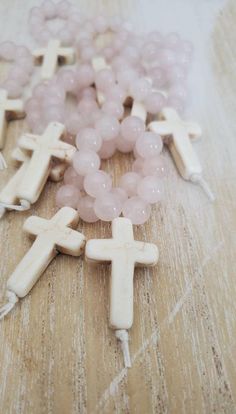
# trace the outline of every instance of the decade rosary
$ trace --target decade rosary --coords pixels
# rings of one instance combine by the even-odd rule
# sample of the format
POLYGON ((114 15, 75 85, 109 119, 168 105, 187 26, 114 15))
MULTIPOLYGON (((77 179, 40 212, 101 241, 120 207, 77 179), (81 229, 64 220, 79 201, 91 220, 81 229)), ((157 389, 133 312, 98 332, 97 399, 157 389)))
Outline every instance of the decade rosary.
MULTIPOLYGON (((1 320, 13 309, 19 299, 26 296, 53 259, 60 253, 79 257, 85 250, 85 259, 95 263, 111 262, 110 293, 110 325, 121 344, 126 368, 131 366, 128 331, 133 324, 133 279, 136 266, 154 266, 159 258, 158 248, 155 244, 134 240, 133 225, 142 225, 150 219, 152 205, 160 203, 163 197, 167 168, 162 150, 164 143, 168 147, 177 169, 183 178, 200 186, 212 202, 215 198, 202 174, 202 168, 191 142, 203 135, 198 123, 182 120, 188 97, 187 80, 193 56, 193 48, 190 42, 184 40, 176 33, 163 35, 156 31, 140 35, 133 32, 117 17, 98 16, 92 19, 81 15, 77 8, 65 0, 55 4, 50 0, 46 0, 38 7, 31 9, 29 19, 30 32, 40 46, 31 53, 26 47, 7 42, 0 44, 0 58, 13 63, 7 78, 0 86, 0 150, 4 148, 7 120, 26 117, 29 130, 21 135, 11 156, 19 165, 15 173, 0 191, 0 217, 12 210, 20 211, 27 210, 38 200, 48 180, 64 182, 56 194, 55 201, 58 211, 50 220, 32 216, 26 220, 23 229, 35 239, 31 247, 8 279, 6 296, 8 301, 0 310, 1 320), (112 176, 101 169, 101 161, 111 158, 116 151, 133 154, 132 170, 120 177, 118 186, 113 187, 112 176), (77 229, 79 219, 92 224, 100 220, 112 223, 112 234, 110 239, 87 240, 77 229), (41 65, 39 83, 33 87, 30 97, 24 102, 20 98, 25 87, 30 84, 35 65, 41 65), (60 18, 64 21, 64 26, 59 29, 50 29, 46 21, 60 18), (74 105, 68 105, 68 99, 72 97, 74 105)), ((1 153, 0 168, 8 167, 1 153)))

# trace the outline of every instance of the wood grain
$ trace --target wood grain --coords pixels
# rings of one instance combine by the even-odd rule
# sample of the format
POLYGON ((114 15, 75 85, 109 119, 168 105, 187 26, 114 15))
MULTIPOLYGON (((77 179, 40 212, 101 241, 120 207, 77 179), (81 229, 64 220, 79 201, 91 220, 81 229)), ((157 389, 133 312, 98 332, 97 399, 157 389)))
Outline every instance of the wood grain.
MULTIPOLYGON (((156 243, 160 250, 160 261, 156 269, 137 270, 135 278, 135 322, 130 332, 133 367, 128 371, 123 368, 122 356, 113 333, 108 327, 108 280, 110 271, 107 266, 93 266, 82 259, 59 256, 50 266, 30 293, 0 325, 0 411, 5 414, 150 413, 207 414, 236 413, 236 331, 235 236, 236 224, 235 205, 236 183, 235 159, 236 155, 235 136, 236 88, 235 71, 236 5, 232 0, 226 4, 215 22, 210 44, 210 55, 212 75, 210 83, 205 82, 204 98, 193 112, 204 129, 204 141, 195 145, 205 168, 205 174, 217 196, 216 204, 210 204, 197 187, 183 181, 177 174, 167 153, 170 174, 166 182, 166 196, 163 203, 153 209, 152 217, 146 225, 135 228, 136 238, 156 243)), ((49 219, 55 212, 54 199, 57 184, 48 183, 40 199, 30 212, 19 214, 11 212, 0 222, 1 246, 1 263, 0 297, 3 301, 7 279, 31 244, 30 240, 22 232, 23 221, 33 213, 49 219)), ((108 13, 118 13, 137 21, 137 28, 154 26, 160 2, 111 1, 74 1, 90 13, 105 8, 108 13)), ((24 1, 24 9, 18 0, 0 0, 0 32, 3 40, 10 38, 30 45, 26 22, 29 7, 38 2, 31 0, 24 1)), ((111 228, 109 224, 100 223, 89 225, 81 222, 78 229, 89 238, 111 237, 111 228)), ((131 157, 116 155, 113 159, 104 163, 104 168, 115 173, 115 181, 124 172, 130 169, 131 157)), ((9 124, 5 152, 7 160, 19 134, 26 129, 25 121, 16 121, 9 124)), ((9 162, 9 169, 0 175, 1 187, 15 169, 9 162)), ((188 7, 196 7, 193 0, 188 7)), ((202 0, 202 5, 213 3, 202 0)), ((183 0, 172 3, 186 4, 183 0)), ((196 21, 200 28, 200 18, 196 21)))

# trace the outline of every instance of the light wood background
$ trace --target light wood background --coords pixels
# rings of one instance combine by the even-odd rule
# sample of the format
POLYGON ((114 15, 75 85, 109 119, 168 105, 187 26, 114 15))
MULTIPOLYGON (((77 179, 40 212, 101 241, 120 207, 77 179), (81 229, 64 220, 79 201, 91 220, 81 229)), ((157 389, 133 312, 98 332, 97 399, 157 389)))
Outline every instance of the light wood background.
MULTIPOLYGON (((54 261, 31 292, 0 325, 0 413, 5 414, 59 414, 109 413, 236 414, 236 292, 235 247, 236 215, 235 211, 236 179, 235 169, 236 137, 235 115, 236 111, 235 43, 236 39, 236 5, 234 0, 224 3, 217 0, 184 0, 152 1, 119 0, 107 1, 86 0, 77 2, 84 11, 95 12, 105 9, 107 13, 115 12, 131 19, 138 29, 156 29, 159 23, 162 29, 179 29, 182 34, 196 39, 198 62, 193 73, 199 75, 192 91, 193 103, 188 112, 202 124, 205 138, 195 146, 205 168, 205 176, 216 194, 218 200, 212 205, 197 187, 183 181, 177 174, 167 153, 170 174, 166 182, 166 197, 162 204, 155 208, 148 223, 135 229, 137 238, 157 243, 160 250, 160 264, 153 270, 137 270, 135 278, 135 322, 130 333, 130 344, 133 366, 130 370, 124 369, 120 349, 112 331, 108 327, 108 280, 110 272, 108 266, 92 267, 83 260, 61 256, 54 261), (212 20, 217 2, 221 10, 212 20), (206 56, 201 53, 206 45, 206 38, 209 39, 206 56), (212 24, 212 36, 205 30, 212 24), (186 12, 184 24, 182 14, 186 12)), ((4 303, 5 286, 8 277, 32 243, 22 232, 23 221, 33 213, 49 218, 55 211, 54 196, 57 185, 48 183, 40 200, 30 211, 23 214, 8 213, 0 223, 1 246, 0 281, 0 300, 4 303)), ((30 6, 38 1, 0 0, 0 41, 10 39, 31 45, 27 29, 27 14, 30 6)), ((87 225, 81 222, 78 228, 89 238, 109 237, 111 233, 110 224, 87 225)), ((5 153, 7 160, 20 133, 27 128, 23 120, 9 124, 5 153)), ((130 159, 126 156, 118 156, 104 166, 117 176, 130 169, 130 159)), ((10 163, 8 170, 0 174, 1 187, 15 170, 10 163)))

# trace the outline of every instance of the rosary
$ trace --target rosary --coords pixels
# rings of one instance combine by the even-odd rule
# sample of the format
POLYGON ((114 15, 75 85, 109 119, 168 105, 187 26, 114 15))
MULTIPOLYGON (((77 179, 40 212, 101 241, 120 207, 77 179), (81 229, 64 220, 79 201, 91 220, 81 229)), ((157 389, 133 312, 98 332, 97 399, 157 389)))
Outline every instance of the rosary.
MULTIPOLYGON (((128 331, 133 325, 133 279, 135 266, 155 266, 159 257, 158 248, 154 244, 134 240, 133 225, 143 225, 150 218, 152 205, 160 202, 163 197, 167 170, 162 148, 164 144, 168 147, 176 167, 183 179, 199 185, 213 202, 214 196, 202 174, 202 168, 191 142, 203 134, 199 125, 182 119, 188 97, 187 80, 193 56, 193 48, 190 42, 184 40, 176 33, 163 35, 156 31, 140 35, 134 33, 117 17, 107 18, 101 15, 92 19, 82 16, 78 9, 65 0, 56 4, 49 0, 45 0, 40 7, 31 8, 29 19, 30 32, 39 47, 32 52, 23 46, 8 42, 0 43, 0 59, 10 62, 9 73, 0 86, 0 150, 4 149, 7 125, 10 120, 26 117, 29 131, 24 133, 18 138, 17 146, 12 153, 12 159, 17 162, 18 168, 7 184, 0 190, 0 215, 1 219, 10 210, 25 211, 36 203, 49 179, 56 182, 63 180, 63 184, 56 193, 55 201, 58 211, 50 220, 32 216, 25 221, 23 229, 33 237, 33 244, 9 278, 7 284, 7 302, 0 310, 0 319, 4 318, 21 298, 26 296, 53 259, 60 253, 78 257, 85 252, 85 259, 97 263, 111 262, 109 323, 121 345, 125 367, 131 367, 128 331), (101 169, 101 162, 111 158, 116 151, 133 154, 132 170, 120 177, 118 186, 114 187, 111 175, 101 169), (87 240, 77 229, 79 219, 92 224, 100 220, 112 223, 112 237, 108 239, 87 240), (23 99, 23 93, 26 87, 30 87, 36 64, 40 66, 40 82, 33 87, 29 99, 23 99), (48 20, 61 19, 65 24, 59 29, 49 29, 48 20)), ((0 170, 7 167, 4 157, 0 152, 0 170)))

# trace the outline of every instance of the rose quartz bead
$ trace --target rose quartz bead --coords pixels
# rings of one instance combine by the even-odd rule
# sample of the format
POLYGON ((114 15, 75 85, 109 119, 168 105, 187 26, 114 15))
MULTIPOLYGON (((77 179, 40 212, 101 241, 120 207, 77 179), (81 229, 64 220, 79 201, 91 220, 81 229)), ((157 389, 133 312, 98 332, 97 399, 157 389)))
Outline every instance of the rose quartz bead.
POLYGON ((146 201, 148 203, 152 204, 156 203, 162 199, 163 193, 163 185, 162 181, 155 176, 145 176, 139 183, 137 187, 137 193, 139 197, 146 201))
POLYGON ((139 57, 139 52, 137 48, 132 46, 133 45, 126 45, 124 49, 122 51, 122 56, 123 56, 132 64, 137 64, 139 57))
POLYGON ((117 80, 120 86, 125 89, 128 89, 132 82, 138 78, 137 74, 134 69, 128 68, 121 70, 118 72, 117 73, 117 80))
POLYGON ((51 19, 55 17, 56 13, 56 5, 50 0, 45 0, 41 5, 41 10, 42 10, 44 15, 46 19, 51 19))
POLYGON ((32 58, 20 57, 21 58, 17 58, 16 63, 18 65, 30 75, 31 74, 32 74, 34 67, 32 58))
POLYGON ((144 175, 147 176, 151 175, 154 176, 161 178, 165 176, 166 174, 166 163, 165 158, 161 155, 155 157, 149 158, 143 161, 142 170, 144 175))
POLYGON ((102 196, 106 193, 110 191, 112 187, 112 180, 110 176, 110 175, 103 171, 100 170, 93 173, 86 175, 85 179, 84 180, 84 188, 88 195, 89 195, 96 198, 102 196))
POLYGON ((176 54, 173 50, 169 49, 166 49, 162 48, 158 53, 158 59, 163 68, 167 68, 170 67, 175 64, 177 59, 176 54))
POLYGON ((65 172, 64 177, 64 183, 67 184, 72 185, 77 188, 81 190, 83 190, 84 186, 83 188, 84 177, 77 174, 73 167, 69 167, 65 172))
POLYGON ((129 197, 137 194, 137 186, 141 179, 141 176, 138 174, 134 172, 128 172, 121 177, 120 182, 120 187, 124 189, 128 195, 129 197))
POLYGON ((186 85, 180 83, 176 83, 175 85, 170 88, 169 93, 169 97, 173 98, 177 98, 183 101, 184 102, 186 101, 188 94, 187 88, 186 85))
POLYGON ((116 146, 117 150, 123 153, 128 153, 133 151, 135 143, 134 142, 125 140, 122 136, 118 136, 116 139, 116 146))
POLYGON ((131 220, 134 225, 139 225, 143 224, 149 219, 151 212, 151 206, 138 196, 134 196, 126 201, 123 206, 122 212, 124 217, 125 217, 131 220))
POLYGON ((95 124, 95 128, 97 129, 101 136, 104 141, 107 141, 115 139, 118 136, 120 128, 120 125, 117 119, 113 116, 103 115, 95 124))
POLYGON ((76 73, 76 75, 77 83, 80 88, 84 88, 89 86, 93 84, 94 80, 94 71, 90 64, 82 64, 77 68, 76 73))
POLYGON ((76 145, 78 149, 82 150, 91 150, 97 152, 101 149, 102 144, 102 140, 99 134, 95 129, 91 128, 87 128, 80 130, 76 137, 76 145))
POLYGON ((139 101, 139 102, 144 100, 151 91, 152 87, 151 88, 151 84, 147 79, 143 78, 139 78, 139 79, 133 81, 130 86, 130 94, 133 98, 135 100, 139 101))
POLYGON ((83 114, 90 114, 97 110, 98 110, 98 106, 95 100, 88 98, 83 98, 79 103, 77 107, 78 111, 82 113, 83 114))
POLYGON ((128 196, 128 195, 124 189, 120 187, 115 187, 111 189, 110 193, 115 195, 119 198, 122 203, 122 204, 127 200, 128 196))
POLYGON ((108 28, 108 24, 107 19, 105 16, 99 15, 101 16, 97 16, 94 21, 95 30, 99 33, 105 33, 108 28))
POLYGON ((66 93, 64 87, 59 84, 59 82, 50 82, 48 85, 47 94, 51 96, 56 96, 62 100, 64 100, 66 96, 66 93))
POLYGON ((147 111, 148 112, 152 114, 156 114, 165 106, 166 100, 163 94, 156 92, 151 92, 153 93, 149 94, 145 100, 145 107, 147 111))
POLYGON ((142 58, 144 63, 147 62, 153 61, 156 56, 158 49, 159 44, 153 41, 144 44, 143 47, 141 54, 142 58))
POLYGON ((126 94, 125 89, 118 85, 113 85, 113 87, 112 88, 107 90, 106 93, 106 97, 108 100, 115 101, 119 101, 117 102, 123 103, 126 97, 126 94))
POLYGON ((141 175, 143 172, 144 159, 142 158, 138 158, 133 162, 132 167, 132 171, 141 175))
POLYGON ((8 80, 3 83, 4 90, 5 88, 8 92, 9 99, 10 98, 17 98, 21 96, 23 89, 21 85, 15 80, 11 79, 8 80))
POLYGON ((88 46, 81 48, 80 53, 80 57, 82 61, 86 63, 90 62, 92 58, 93 58, 95 54, 95 50, 93 46, 92 45, 88 45, 88 46))
POLYGON ((112 87, 113 86, 115 82, 115 78, 113 72, 109 69, 103 69, 101 70, 95 74, 95 83, 98 90, 105 91, 112 87))
POLYGON ((28 74, 22 67, 18 66, 13 66, 9 72, 9 78, 10 78, 16 81, 22 85, 24 85, 23 86, 27 84, 29 80, 29 76, 28 74))
POLYGON ((105 160, 111 158, 114 154, 116 150, 116 142, 115 140, 111 140, 109 141, 103 141, 102 146, 98 154, 100 158, 105 160))
POLYGON ((96 152, 89 150, 82 150, 76 152, 73 158, 73 166, 75 170, 78 174, 83 176, 89 174, 98 170, 100 166, 100 159, 96 152))
POLYGON ((166 75, 168 79, 169 82, 174 83, 176 83, 187 80, 186 79, 186 74, 182 67, 178 65, 174 65, 167 69, 166 75))
POLYGON ((58 17, 65 18, 67 17, 70 9, 71 4, 70 6, 70 3, 66 0, 61 0, 57 5, 57 11, 58 17))
POLYGON ((145 125, 143 121, 139 118, 135 116, 128 116, 122 121, 121 126, 121 134, 124 139, 128 141, 134 142, 144 133, 145 129, 145 125))
POLYGON ((111 221, 115 218, 120 216, 122 209, 122 205, 121 201, 118 196, 113 194, 108 193, 103 196, 96 199, 94 205, 94 209, 95 213, 101 220, 106 221, 111 221))
POLYGON ((77 207, 80 218, 86 222, 90 223, 94 223, 99 220, 99 219, 95 213, 94 208, 94 202, 95 202, 94 198, 91 197, 87 195, 79 199, 78 207, 77 207))
POLYGON ((7 41, 0 44, 0 56, 4 59, 8 60, 12 60, 15 58, 16 50, 17 50, 16 45, 12 42, 7 41))
POLYGON ((102 106, 102 111, 108 115, 109 115, 113 116, 119 120, 123 118, 124 113, 124 109, 123 105, 119 102, 116 101, 106 100, 104 104, 102 106))
POLYGON ((165 86, 167 80, 166 77, 166 73, 162 68, 158 67, 155 67, 151 69, 150 68, 149 75, 152 79, 153 83, 153 86, 157 88, 161 88, 161 87, 165 86))
POLYGON ((45 95, 47 92, 47 83, 45 82, 41 83, 40 83, 33 88, 33 96, 38 99, 40 99, 45 96, 45 95))
POLYGON ((163 146, 163 144, 162 140, 160 136, 152 132, 145 132, 136 142, 136 150, 140 157, 147 158, 159 155, 162 150, 163 146))
POLYGON ((81 91, 80 92, 78 96, 81 99, 85 98, 89 98, 95 100, 96 98, 96 92, 94 88, 92 87, 87 87, 81 91))
POLYGON ((71 134, 77 134, 80 129, 86 127, 86 123, 84 118, 82 115, 74 113, 71 113, 70 115, 66 117, 66 127, 67 131, 71 134))
POLYGON ((64 91, 72 92, 74 91, 77 85, 77 79, 75 71, 68 69, 64 69, 66 70, 61 71, 58 75, 60 85, 66 90, 64 91))
POLYGON ((46 108, 45 109, 44 119, 49 123, 50 122, 59 122, 63 123, 64 121, 64 114, 63 110, 60 106, 56 106, 49 106, 46 108))
POLYGON ((170 96, 167 100, 167 106, 176 109, 176 111, 180 114, 182 114, 184 110, 184 105, 183 100, 177 97, 170 96))
POLYGON ((77 188, 72 185, 64 185, 58 189, 56 196, 56 203, 57 207, 62 207, 66 206, 74 208, 77 208, 80 196, 80 192, 78 188, 77 188))
POLYGON ((33 98, 29 98, 31 99, 28 99, 25 103, 24 107, 26 112, 30 112, 32 111, 39 112, 40 110, 40 103, 37 99, 33 98))

